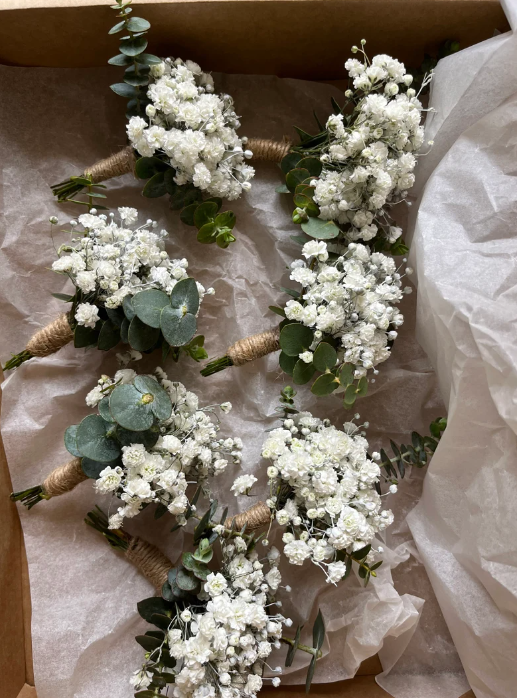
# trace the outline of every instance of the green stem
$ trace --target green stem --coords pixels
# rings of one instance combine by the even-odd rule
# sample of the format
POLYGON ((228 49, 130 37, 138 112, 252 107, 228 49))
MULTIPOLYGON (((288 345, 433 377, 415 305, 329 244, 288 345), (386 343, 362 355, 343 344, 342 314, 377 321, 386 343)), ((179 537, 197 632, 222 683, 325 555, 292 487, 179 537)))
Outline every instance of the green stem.
POLYGON ((201 375, 205 377, 212 375, 225 369, 229 367, 233 366, 233 362, 228 355, 210 361, 201 372, 201 375))
POLYGON ((30 510, 34 506, 41 501, 51 499, 45 493, 41 484, 22 491, 11 493, 10 497, 11 501, 20 502, 30 510))
MULTIPOLYGON (((301 650, 316 657, 317 659, 321 658, 322 654, 321 650, 316 649, 300 643, 297 644, 297 649, 301 650)), ((295 646, 295 641, 289 638, 281 637, 280 641, 293 647, 295 646)))
POLYGON ((3 367, 4 372, 6 370, 11 370, 16 368, 33 357, 33 356, 27 349, 15 355, 13 354, 11 359, 7 361, 3 367))

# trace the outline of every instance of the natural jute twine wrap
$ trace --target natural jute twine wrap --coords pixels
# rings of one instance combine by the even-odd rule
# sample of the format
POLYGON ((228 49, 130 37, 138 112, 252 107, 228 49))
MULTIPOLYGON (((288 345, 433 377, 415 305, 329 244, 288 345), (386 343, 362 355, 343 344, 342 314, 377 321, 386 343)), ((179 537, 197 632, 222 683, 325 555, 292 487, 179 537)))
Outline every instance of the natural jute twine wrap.
POLYGON ((246 144, 246 149, 252 150, 253 154, 252 161, 269 161, 278 163, 289 153, 293 143, 286 137, 284 137, 283 141, 276 141, 269 139, 250 138, 246 144))
POLYGON ((161 589, 163 585, 167 580, 169 571, 173 566, 171 562, 158 548, 144 540, 137 537, 131 537, 127 550, 125 554, 126 558, 138 568, 142 573, 153 585, 157 589, 161 589))
POLYGON ((45 495, 50 498, 58 496, 69 492, 82 482, 89 478, 84 474, 81 465, 81 458, 75 458, 60 466, 48 475, 42 485, 42 489, 45 495))
POLYGON ((134 171, 135 163, 136 162, 133 147, 127 145, 125 148, 110 156, 95 163, 84 171, 84 174, 90 177, 93 183, 99 183, 103 181, 129 173, 134 171))
POLYGON ((55 320, 45 327, 35 333, 26 345, 26 349, 33 357, 43 357, 48 356, 56 352, 71 341, 74 335, 68 320, 67 314, 62 314, 55 320))
POLYGON ((267 355, 280 349, 279 336, 279 328, 249 336, 238 341, 227 349, 227 355, 231 360, 234 366, 240 366, 267 355))
POLYGON ((235 530, 240 531, 246 524, 246 532, 254 531, 266 525, 268 525, 271 519, 271 512, 269 508, 264 502, 260 501, 242 513, 229 518, 225 521, 225 525, 228 529, 235 523, 235 530))

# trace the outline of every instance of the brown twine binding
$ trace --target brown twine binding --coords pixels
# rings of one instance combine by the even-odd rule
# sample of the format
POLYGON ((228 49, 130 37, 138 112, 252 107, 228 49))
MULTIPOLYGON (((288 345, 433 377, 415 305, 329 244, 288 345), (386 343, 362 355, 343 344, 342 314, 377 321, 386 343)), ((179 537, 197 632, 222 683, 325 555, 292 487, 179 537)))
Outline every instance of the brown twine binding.
POLYGON ((48 356, 56 352, 71 341, 74 335, 69 323, 67 314, 62 314, 55 320, 45 327, 35 333, 26 345, 26 349, 33 357, 43 357, 48 356))
POLYGON ((285 135, 283 141, 276 141, 269 139, 250 138, 246 144, 246 149, 252 150, 253 154, 252 161, 269 161, 278 163, 289 153, 292 146, 292 142, 285 135))
POLYGON ((50 498, 58 496, 69 492, 82 482, 88 479, 82 470, 80 458, 75 458, 60 466, 48 475, 42 485, 42 489, 45 495, 50 498))
POLYGON ((225 522, 225 527, 230 528, 234 522, 235 524, 235 530, 240 531, 246 524, 246 532, 254 531, 269 524, 271 517, 271 512, 268 506, 263 502, 258 502, 244 512, 229 518, 225 522))
POLYGON ((172 563, 158 548, 144 540, 137 537, 132 537, 129 542, 128 548, 125 554, 127 559, 137 567, 142 573, 153 585, 157 589, 161 589, 163 585, 167 580, 169 571, 172 567, 172 563))
POLYGON ((114 154, 104 159, 98 161, 84 171, 85 175, 90 177, 94 184, 135 171, 135 158, 134 151, 132 146, 127 146, 114 154))
POLYGON ((238 341, 227 349, 227 355, 231 360, 234 366, 240 366, 267 355, 280 349, 279 336, 279 328, 249 336, 238 341))

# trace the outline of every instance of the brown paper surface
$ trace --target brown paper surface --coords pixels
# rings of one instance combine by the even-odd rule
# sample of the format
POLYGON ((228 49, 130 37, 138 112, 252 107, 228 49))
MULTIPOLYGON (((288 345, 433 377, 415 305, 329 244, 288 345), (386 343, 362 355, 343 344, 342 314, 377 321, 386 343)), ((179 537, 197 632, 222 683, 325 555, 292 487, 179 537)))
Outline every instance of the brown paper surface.
MULTIPOLYGON (((6 330, 0 338, 0 356, 20 350, 32 332, 58 314, 61 306, 49 293, 66 289, 62 279, 47 269, 56 256, 45 221, 54 214, 64 222, 78 211, 70 206, 68 215, 51 200, 48 187, 124 144, 123 102, 107 89, 115 74, 110 69, 70 70, 1 68, 0 89, 4 97, 0 112, 0 160, 3 170, 0 194, 3 199, 0 291, 6 330)), ((84 515, 96 502, 107 508, 110 500, 96 497, 89 482, 69 494, 20 513, 25 534, 32 594, 32 629, 35 677, 39 698, 125 698, 130 694, 127 677, 142 659, 133 637, 144 627, 135 610, 136 601, 152 593, 146 580, 81 522, 84 515)), ((285 578, 297 592, 284 603, 293 620, 313 619, 319 605, 327 618, 328 638, 315 682, 333 682, 353 675, 365 658, 379 653, 386 674, 381 682, 398 681, 397 696, 458 698, 468 688, 448 632, 404 519, 421 494, 422 471, 406 479, 390 504, 398 517, 386 540, 386 560, 375 583, 364 589, 355 577, 337 589, 327 586, 316 570, 304 570, 302 587, 298 569, 285 569, 285 578)), ((228 251, 199 245, 164 200, 145 200, 140 195, 141 185, 128 176, 110 184, 108 204, 139 206, 143 218, 153 217, 171 231, 170 254, 189 257, 191 273, 207 286, 214 285, 217 294, 205 300, 199 322, 211 356, 218 356, 237 338, 275 325, 275 318, 266 308, 283 300, 278 286, 287 284, 286 264, 300 251, 288 237, 299 230, 290 222, 290 201, 274 193, 280 181, 276 166, 260 163, 252 192, 236 204, 238 242, 228 251)), ((16 489, 40 482, 50 469, 67 458, 61 437, 65 428, 89 412, 83 398, 101 372, 114 372, 114 355, 68 347, 52 358, 28 362, 4 382, 2 432, 16 489)), ((362 418, 370 421, 369 437, 373 449, 388 438, 405 439, 412 428, 424 433, 430 421, 443 412, 434 375, 414 336, 414 297, 405 301, 406 322, 390 361, 385 364, 371 393, 359 406, 362 418)), ((235 408, 222 427, 245 440, 243 469, 260 473, 257 493, 266 480, 259 456, 265 429, 273 425, 279 389, 288 382, 278 369, 277 357, 270 357, 204 380, 193 362, 166 368, 199 394, 203 405, 230 398, 235 408)), ((234 95, 247 135, 281 137, 295 124, 311 129, 313 107, 324 117, 334 88, 319 84, 266 77, 216 76, 218 87, 234 95)), ((132 533, 142 533, 175 560, 183 547, 183 536, 169 537, 170 521, 153 522, 151 512, 145 512, 129 525, 132 533)), ((337 398, 319 401, 302 387, 299 405, 339 422, 347 418, 337 398)), ((282 682, 303 683, 302 656, 282 682)), ((221 500, 227 501, 228 482, 221 481, 221 500)), ((227 503, 244 509, 246 500, 227 503)), ((151 367, 158 360, 152 356, 146 363, 151 367)))
MULTIPOLYGON (((267 74, 317 80, 343 78, 344 49, 366 38, 370 55, 389 52, 413 67, 420 65, 425 51, 435 55, 440 43, 451 38, 459 40, 462 48, 491 37, 495 30, 506 31, 508 26, 498 0, 410 0, 340 0, 166 0, 162 2, 143 0, 142 14, 152 25, 152 50, 159 55, 185 55, 216 71, 267 74)), ((109 3, 96 0, 3 0, 0 4, 0 62, 17 65, 80 67, 105 64, 117 45, 105 30, 115 22, 109 3)))

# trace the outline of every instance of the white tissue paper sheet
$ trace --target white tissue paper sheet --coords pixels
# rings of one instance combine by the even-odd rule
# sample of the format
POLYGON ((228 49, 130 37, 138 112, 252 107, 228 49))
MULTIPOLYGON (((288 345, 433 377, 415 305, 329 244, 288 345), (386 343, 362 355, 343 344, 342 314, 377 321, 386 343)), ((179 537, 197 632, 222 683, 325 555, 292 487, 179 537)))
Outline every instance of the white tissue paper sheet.
POLYGON ((514 31, 447 58, 438 65, 430 104, 436 111, 428 121, 427 136, 435 140, 435 147, 421 163, 416 186, 423 190, 416 218, 410 260, 416 268, 418 281, 417 335, 435 367, 448 413, 448 427, 428 471, 421 501, 408 517, 408 523, 476 698, 516 698, 515 649, 517 645, 517 529, 515 511, 517 496, 517 347, 515 330, 517 317, 517 190, 516 186, 517 140, 517 3, 505 7, 514 31))
MULTIPOLYGON (((498 420, 492 399, 478 387, 461 419, 492 411, 468 431, 468 455, 454 405, 452 426, 440 448, 424 502, 411 522, 421 544, 418 554, 405 518, 420 497, 425 471, 411 472, 388 502, 397 517, 385 540, 385 563, 366 590, 355 577, 336 587, 326 584, 318 568, 284 566, 285 579, 295 590, 281 600, 296 624, 305 621, 307 634, 320 606, 329 631, 314 682, 332 682, 353 676, 363 660, 379 652, 384 669, 381 684, 397 698, 457 698, 469 688, 424 566, 429 570, 446 613, 463 611, 463 629, 456 619, 452 626, 466 664, 490 642, 503 649, 513 597, 509 589, 508 528, 495 532, 494 517, 510 506, 511 478, 504 458, 512 458, 513 432, 498 420), (500 622, 495 622, 495 606, 479 620, 466 647, 460 636, 475 609, 467 602, 473 585, 485 584, 487 604, 491 593, 499 596, 500 622), (466 484, 466 458, 476 473, 490 450, 498 450, 482 484, 480 475, 466 484), (470 539, 448 530, 457 516, 470 539), (451 557, 460 568, 451 577, 451 557), (433 488, 445 498, 437 503, 433 488), (478 557, 476 541, 484 546, 478 557)), ((61 224, 78 215, 77 206, 58 207, 48 187, 125 145, 123 103, 107 86, 116 79, 116 69, 68 70, 0 67, 0 143, 2 222, 0 294, 3 310, 0 357, 22 350, 33 331, 51 321, 64 307, 49 293, 70 290, 63 278, 49 270, 61 237, 51 240, 48 217, 57 214, 61 224)), ((136 613, 136 602, 154 593, 151 585, 95 532, 83 524, 83 517, 96 503, 112 511, 118 502, 97 496, 88 481, 69 494, 20 512, 28 555, 32 602, 32 637, 38 698, 130 698, 129 675, 141 665, 142 651, 133 638, 147 627, 136 613)), ((287 265, 301 250, 288 236, 299 231, 290 221, 291 198, 274 193, 282 178, 274 163, 258 163, 252 192, 231 206, 237 215, 238 241, 227 250, 197 243, 194 230, 183 225, 164 199, 143 199, 141 183, 128 176, 108 182, 108 206, 137 206, 143 221, 151 216, 170 231, 169 252, 189 258, 191 274, 207 287, 213 285, 217 294, 204 300, 199 322, 211 358, 225 353, 227 346, 245 335, 273 327, 278 320, 267 308, 286 301, 279 287, 288 283, 287 265)), ((84 351, 68 346, 52 357, 26 363, 8 377, 3 386, 2 432, 15 490, 41 483, 49 471, 69 458, 62 441, 65 428, 90 413, 83 399, 100 374, 116 371, 115 352, 84 351)), ((450 330, 446 356, 431 336, 425 338, 441 374, 448 373, 455 343, 473 355, 466 343, 467 323, 455 328, 454 289, 466 290, 486 279, 473 302, 463 300, 463 318, 476 307, 475 327, 485 354, 491 357, 490 384, 502 403, 513 373, 502 368, 511 350, 509 338, 495 339, 496 320, 503 311, 480 312, 500 287, 499 302, 508 305, 506 273, 486 275, 474 266, 492 262, 483 251, 492 208, 484 225, 477 224, 477 252, 464 231, 454 236, 469 253, 450 265, 442 248, 420 231, 417 235, 418 263, 425 277, 420 305, 429 329, 450 330), (438 283, 445 265, 454 273, 438 283), (451 293, 443 300, 436 286, 451 293)), ((369 394, 357 404, 362 420, 368 420, 371 449, 387 446, 389 438, 407 441, 410 430, 426 433, 431 420, 445 413, 436 379, 427 357, 415 339, 415 295, 404 299, 405 326, 369 394)), ((223 433, 242 436, 245 445, 242 469, 258 474, 257 495, 265 493, 265 466, 259 456, 265 429, 275 425, 274 407, 288 378, 279 371, 276 355, 243 367, 233 368, 206 379, 199 375, 200 366, 188 359, 165 366, 171 378, 181 380, 207 404, 230 400, 235 408, 223 421, 223 433)), ((294 125, 313 130, 312 111, 328 116, 330 96, 341 97, 336 88, 321 84, 257 76, 216 76, 216 86, 234 96, 246 136, 282 138, 294 125)), ((171 518, 154 519, 149 509, 126 526, 156 544, 175 562, 184 544, 183 533, 170 535, 171 518)), ((296 404, 341 425, 348 417, 338 396, 318 400, 302 386, 296 404)), ((224 501, 237 512, 250 504, 245 498, 231 501, 228 491, 234 470, 215 483, 224 501)), ((304 683, 306 658, 298 652, 296 663, 283 677, 283 683, 304 683)), ((444 243, 450 245, 456 212, 469 210, 458 205, 441 220, 444 243)), ((465 177, 474 197, 484 172, 463 170, 450 187, 465 177)), ((509 192, 484 197, 506 215, 509 192)), ((506 233, 504 250, 496 255, 502 270, 511 264, 506 233)), ((478 658, 476 664, 487 676, 501 673, 478 658)), ((456 364, 455 382, 473 381, 456 364)), ((151 370, 159 355, 141 361, 140 370, 151 370)), ((478 358, 478 382, 488 370, 478 358)), ((498 147, 491 135, 485 156, 498 147)), ((426 229, 437 217, 427 212, 426 229)))

